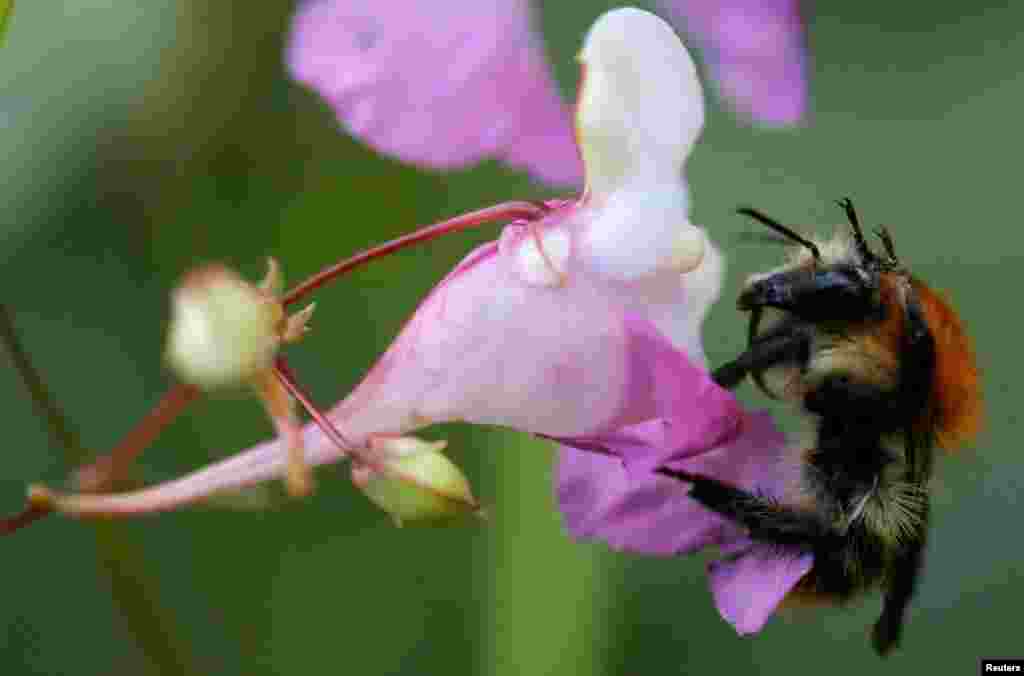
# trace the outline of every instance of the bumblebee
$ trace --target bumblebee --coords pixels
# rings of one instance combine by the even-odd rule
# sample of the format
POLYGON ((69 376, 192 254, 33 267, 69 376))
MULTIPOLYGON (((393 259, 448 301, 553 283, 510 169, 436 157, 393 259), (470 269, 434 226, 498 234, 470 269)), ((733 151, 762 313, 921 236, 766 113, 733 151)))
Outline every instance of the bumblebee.
POLYGON ((910 274, 897 257, 889 230, 875 230, 883 251, 877 254, 869 245, 850 199, 840 201, 850 225, 827 242, 812 241, 751 207, 738 210, 798 245, 790 261, 778 269, 750 277, 738 298, 738 309, 750 313, 747 350, 712 373, 720 386, 733 389, 748 378, 769 397, 793 401, 805 418, 813 441, 799 450, 800 480, 778 500, 756 495, 706 477, 665 469, 661 473, 692 483, 690 496, 706 507, 746 528, 753 540, 814 554, 814 565, 786 601, 819 600, 841 603, 864 591, 881 587, 884 593, 883 610, 872 631, 873 648, 883 657, 897 646, 922 565, 929 520, 929 482, 936 447, 951 448, 975 436, 981 420, 981 402, 978 374, 970 341, 957 314, 941 296, 910 274))

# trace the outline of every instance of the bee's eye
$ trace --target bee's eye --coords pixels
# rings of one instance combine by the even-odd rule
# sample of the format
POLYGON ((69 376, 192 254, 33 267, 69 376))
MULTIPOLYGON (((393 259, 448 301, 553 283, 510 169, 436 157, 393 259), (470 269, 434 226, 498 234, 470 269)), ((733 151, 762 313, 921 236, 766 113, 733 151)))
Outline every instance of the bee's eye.
POLYGON ((815 277, 814 284, 818 287, 818 292, 837 299, 847 297, 863 297, 867 287, 867 282, 858 269, 852 266, 837 266, 832 268, 823 270, 815 277))
POLYGON ((835 265, 816 270, 801 269, 782 272, 756 281, 749 285, 739 298, 739 309, 749 310, 760 307, 774 307, 790 312, 803 319, 816 322, 834 320, 851 321, 861 319, 873 313, 875 302, 871 277, 863 275, 858 268, 848 265, 835 265))

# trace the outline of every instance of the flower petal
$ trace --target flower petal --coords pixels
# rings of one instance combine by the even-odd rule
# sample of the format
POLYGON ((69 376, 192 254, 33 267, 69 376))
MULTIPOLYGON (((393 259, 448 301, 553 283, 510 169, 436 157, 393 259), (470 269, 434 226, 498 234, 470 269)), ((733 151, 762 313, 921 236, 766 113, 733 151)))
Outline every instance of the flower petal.
POLYGON ((612 278, 633 281, 669 268, 684 273, 699 267, 707 246, 703 233, 689 222, 689 200, 680 172, 703 126, 704 110, 702 90, 692 58, 672 28, 656 15, 630 7, 604 13, 589 31, 579 57, 585 68, 576 114, 577 132, 584 163, 587 185, 587 204, 591 210, 582 242, 582 255, 591 260, 596 270, 612 278))
MULTIPOLYGON (((499 246, 491 245, 479 251, 474 264, 460 267, 434 290, 364 381, 330 414, 348 437, 357 441, 372 433, 401 434, 430 423, 454 420, 505 426, 555 435, 585 434, 611 425, 623 405, 627 343, 621 318, 614 307, 583 287, 553 289, 528 285, 518 278, 513 257, 501 254, 499 246)), ((511 231, 502 240, 517 237, 511 231)))
POLYGON ((710 563, 708 570, 711 588, 716 606, 722 616, 742 635, 759 632, 785 597, 811 569, 813 564, 813 554, 797 552, 788 553, 770 545, 753 545, 739 553, 710 563))
POLYGON ((525 0, 481 0, 469 3, 439 3, 422 0, 400 3, 369 0, 317 0, 303 6, 296 16, 287 61, 294 77, 319 92, 329 102, 348 131, 378 151, 421 166, 443 168, 467 166, 487 157, 496 157, 554 184, 580 185, 581 172, 567 106, 561 99, 545 58, 541 40, 531 31, 529 5, 525 0))
POLYGON ((703 126, 704 112, 702 89, 693 60, 677 35, 668 23, 654 14, 635 8, 621 8, 604 13, 589 30, 579 57, 585 68, 576 113, 576 126, 584 162, 588 189, 599 195, 607 195, 639 178, 649 182, 652 178, 674 183, 703 126))
POLYGON ((732 527, 719 517, 703 509, 686 497, 687 488, 684 484, 660 475, 630 473, 619 459, 563 446, 560 452, 556 491, 558 502, 570 535, 578 539, 598 539, 606 542, 614 549, 640 553, 666 556, 689 553, 719 541, 732 527))
POLYGON ((637 457, 644 463, 652 456, 670 457, 679 443, 686 450, 666 466, 713 478, 760 494, 781 497, 796 478, 794 468, 783 461, 784 439, 765 411, 746 415, 739 436, 725 444, 716 443, 714 434, 699 425, 692 427, 692 437, 682 434, 671 437, 663 433, 664 421, 653 421, 603 436, 597 443, 603 443, 604 455, 563 446, 557 478, 557 498, 571 536, 605 541, 613 548, 646 554, 663 555, 687 554, 715 544, 731 555, 710 565, 709 576, 716 605, 723 617, 742 634, 759 631, 782 600, 813 565, 812 555, 749 542, 742 529, 688 498, 688 484, 642 470, 634 471, 637 457), (702 454, 692 455, 703 441, 707 450, 702 454))
POLYGON ((733 394, 714 383, 707 372, 693 363, 685 354, 674 347, 650 322, 630 314, 626 319, 629 358, 627 392, 625 398, 628 406, 617 417, 626 427, 617 428, 603 438, 622 445, 621 458, 632 470, 652 472, 660 467, 722 446, 735 439, 740 432, 742 412, 733 394))
MULTIPOLYGON (((616 296, 608 293, 570 259, 567 284, 557 287, 533 283, 522 275, 519 247, 533 242, 523 226, 509 226, 497 245, 486 245, 452 273, 427 298, 387 352, 351 396, 332 411, 330 416, 356 441, 371 433, 404 433, 427 423, 453 420, 502 425, 526 431, 559 436, 587 435, 616 427, 625 419, 634 422, 655 417, 660 398, 673 396, 667 386, 638 398, 643 385, 654 382, 657 376, 648 372, 654 361, 632 358, 633 350, 646 349, 638 332, 644 321, 630 319, 616 296)), ((574 209, 553 217, 571 220, 574 209)), ((686 314, 686 303, 676 306, 679 314, 686 314)))
MULTIPOLYGON (((710 544, 729 544, 742 536, 740 530, 687 497, 688 485, 629 465, 637 459, 646 466, 651 456, 671 457, 685 435, 666 437, 661 430, 662 420, 631 427, 628 436, 621 431, 602 437, 612 455, 604 455, 563 446, 557 476, 557 497, 570 534, 577 538, 600 539, 619 549, 649 554, 668 555, 692 552, 710 544)), ((699 425, 679 426, 693 432, 685 458, 678 456, 666 466, 717 479, 759 493, 780 496, 790 481, 790 472, 781 461, 784 439, 766 412, 745 414, 738 436, 722 445, 721 438, 699 425), (703 440, 705 453, 692 455, 703 440)))
POLYGON ((807 106, 806 55, 798 0, 737 0, 730 2, 706 0, 660 0, 666 10, 681 20, 692 34, 707 47, 707 58, 723 95, 740 112, 764 123, 776 125, 790 125, 799 122, 805 115, 807 106))

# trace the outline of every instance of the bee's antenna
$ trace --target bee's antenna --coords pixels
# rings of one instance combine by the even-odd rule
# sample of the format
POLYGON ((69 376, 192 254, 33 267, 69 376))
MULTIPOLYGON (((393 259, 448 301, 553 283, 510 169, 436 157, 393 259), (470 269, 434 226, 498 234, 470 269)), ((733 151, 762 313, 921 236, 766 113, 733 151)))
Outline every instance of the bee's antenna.
POLYGON ((747 243, 760 243, 771 244, 788 245, 792 244, 791 240, 774 232, 750 231, 743 231, 736 234, 734 238, 736 242, 747 243))
POLYGON ((810 250, 815 260, 820 262, 821 258, 820 252, 816 244, 803 237, 790 228, 782 224, 756 209, 749 207, 742 207, 737 209, 737 213, 750 217, 771 229, 800 244, 810 250))
POLYGON ((882 225, 873 232, 882 242, 889 260, 889 264, 893 266, 899 266, 899 260, 895 253, 893 240, 891 234, 886 226, 882 225))
POLYGON ((850 198, 846 197, 837 201, 838 205, 843 208, 852 227, 856 246, 864 261, 870 261, 876 258, 874 254, 871 250, 864 236, 858 216, 850 198))

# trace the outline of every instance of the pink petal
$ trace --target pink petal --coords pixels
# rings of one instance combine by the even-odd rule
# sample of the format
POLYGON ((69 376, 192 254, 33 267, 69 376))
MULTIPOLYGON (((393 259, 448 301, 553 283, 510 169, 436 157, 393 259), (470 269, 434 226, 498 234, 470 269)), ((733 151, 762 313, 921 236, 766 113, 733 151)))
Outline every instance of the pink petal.
POLYGON ((492 156, 555 184, 580 185, 582 174, 567 106, 561 99, 545 58, 541 40, 531 31, 529 4, 523 0, 481 0, 465 4, 415 0, 401 3, 366 0, 315 0, 304 5, 296 16, 287 61, 294 77, 320 93, 331 105, 348 131, 381 152, 424 167, 447 168, 468 166, 492 156))
POLYGON ((652 471, 674 461, 705 453, 710 449, 720 447, 734 440, 741 431, 742 412, 732 393, 715 384, 706 370, 695 365, 648 321, 629 314, 626 319, 630 342, 628 352, 631 362, 628 371, 630 378, 626 397, 629 407, 620 415, 623 420, 639 420, 645 422, 616 430, 619 435, 637 434, 648 441, 656 438, 657 444, 633 446, 630 453, 623 453, 623 460, 634 470, 652 471), (651 454, 643 449, 657 450, 651 454))
MULTIPOLYGON (((553 436, 585 436, 668 415, 663 411, 690 410, 696 397, 713 397, 718 408, 736 407, 731 395, 710 384, 705 373, 689 360, 700 363, 699 325, 721 282, 717 269, 706 275, 703 268, 685 276, 669 270, 634 285, 608 281, 588 268, 589 261, 576 255, 589 211, 583 205, 567 203, 534 226, 548 242, 561 233, 568 240, 563 283, 552 286, 532 281, 521 253, 534 245, 526 225, 514 224, 504 230, 499 243, 482 246, 454 270, 427 297, 387 351, 351 395, 331 411, 331 418, 356 442, 373 433, 403 434, 430 423, 454 420, 496 425, 553 436)), ((707 417, 706 425, 729 425, 707 417)), ((718 255, 709 242, 709 260, 718 255)))
MULTIPOLYGON (((724 444, 717 433, 706 434, 710 428, 694 425, 692 438, 668 437, 661 431, 663 420, 629 427, 632 439, 624 442, 625 434, 621 431, 602 437, 618 458, 562 446, 556 489, 560 508, 565 516, 567 529, 573 537, 605 540, 615 548, 647 554, 670 555, 691 552, 713 543, 725 544, 740 538, 740 530, 687 498, 687 484, 641 469, 654 457, 678 457, 666 466, 718 479, 731 484, 770 495, 781 495, 789 480, 790 472, 782 462, 784 439, 766 412, 743 414, 738 436, 724 444), (675 451, 685 443, 687 457, 683 458, 675 451), (703 444, 705 452, 693 456, 694 450, 703 444), (638 458, 642 464, 637 469, 628 466, 638 458)), ((706 412, 712 417, 720 414, 709 407, 706 412)), ((696 418, 699 413, 687 411, 684 415, 696 418)))
POLYGON ((795 478, 795 470, 783 457, 784 440, 766 412, 745 415, 739 436, 724 443, 706 427, 694 425, 692 437, 665 435, 663 419, 636 426, 587 441, 604 443, 606 455, 563 446, 557 477, 557 497, 569 532, 573 537, 604 540, 613 548, 653 555, 687 554, 715 544, 730 552, 730 558, 711 563, 709 570, 712 592, 721 615, 742 634, 759 631, 775 609, 813 564, 812 555, 749 542, 741 529, 687 497, 688 484, 630 466, 638 457, 644 464, 651 457, 671 457, 677 447, 685 449, 667 466, 718 479, 760 494, 781 497, 795 478), (706 452, 692 455, 703 444, 706 452))
POLYGON ((527 236, 522 228, 510 226, 498 244, 485 245, 448 276, 423 303, 397 339, 354 392, 330 413, 332 418, 356 441, 371 433, 404 433, 425 424, 450 420, 499 425, 556 436, 585 435, 616 427, 625 416, 636 421, 652 417, 657 397, 631 401, 639 383, 653 381, 655 375, 638 371, 650 365, 630 358, 636 336, 621 307, 583 274, 571 274, 565 287, 553 288, 524 283, 519 270, 515 248, 527 236))
POLYGON ((729 532, 739 533, 719 517, 704 510, 686 497, 687 485, 665 477, 649 473, 635 474, 628 471, 619 459, 562 446, 557 476, 557 499, 569 533, 577 539, 598 539, 606 542, 614 549, 640 553, 666 556, 690 553, 720 540, 729 532))
POLYGON ((783 599, 811 569, 813 564, 813 555, 809 553, 783 552, 779 548, 766 545, 753 545, 738 554, 711 562, 708 571, 712 593, 719 613, 742 635, 759 632, 783 599))
POLYGON ((807 104, 806 57, 802 24, 797 0, 737 0, 726 2, 707 0, 660 0, 666 10, 677 17, 690 33, 707 47, 706 56, 724 97, 732 102, 738 111, 759 121, 776 125, 796 124, 805 116, 807 104))
MULTIPOLYGON (((584 286, 553 290, 524 284, 518 276, 512 256, 502 254, 502 245, 488 244, 438 286, 424 302, 396 340, 351 395, 331 411, 331 418, 356 442, 373 433, 405 433, 426 424, 451 420, 500 425, 554 435, 587 434, 613 425, 625 405, 628 336, 619 310, 584 286)), ((503 242, 520 237, 512 228, 503 235, 503 242)))

